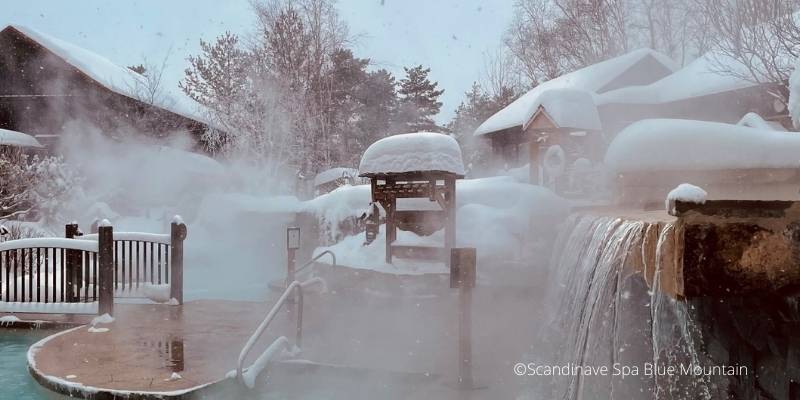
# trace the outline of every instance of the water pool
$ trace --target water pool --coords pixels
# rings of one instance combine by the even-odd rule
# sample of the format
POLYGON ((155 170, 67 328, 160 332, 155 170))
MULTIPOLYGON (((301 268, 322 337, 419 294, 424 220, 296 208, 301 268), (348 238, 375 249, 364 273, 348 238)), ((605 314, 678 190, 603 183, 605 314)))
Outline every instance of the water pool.
POLYGON ((47 390, 36 382, 29 373, 27 369, 27 350, 32 344, 49 335, 55 333, 54 331, 42 330, 14 329, 0 328, 0 399, 29 400, 55 400, 68 399, 66 397, 47 390))

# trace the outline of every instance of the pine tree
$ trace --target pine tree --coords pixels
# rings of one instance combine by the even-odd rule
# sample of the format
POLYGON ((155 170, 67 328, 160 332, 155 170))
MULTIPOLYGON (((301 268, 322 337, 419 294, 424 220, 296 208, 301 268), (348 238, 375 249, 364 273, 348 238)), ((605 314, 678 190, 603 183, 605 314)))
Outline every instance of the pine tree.
POLYGON ((438 100, 445 90, 437 90, 438 83, 429 81, 430 68, 425 68, 421 65, 411 68, 403 67, 406 75, 399 83, 400 105, 398 112, 398 127, 402 127, 407 131, 438 131, 442 129, 434 122, 432 117, 439 113, 442 105, 438 100))
POLYGON ((226 32, 212 43, 200 41, 202 54, 195 56, 188 56, 190 67, 185 70, 185 78, 179 85, 186 94, 196 101, 218 112, 226 112, 236 97, 246 90, 247 82, 248 67, 252 56, 240 47, 237 35, 226 32))

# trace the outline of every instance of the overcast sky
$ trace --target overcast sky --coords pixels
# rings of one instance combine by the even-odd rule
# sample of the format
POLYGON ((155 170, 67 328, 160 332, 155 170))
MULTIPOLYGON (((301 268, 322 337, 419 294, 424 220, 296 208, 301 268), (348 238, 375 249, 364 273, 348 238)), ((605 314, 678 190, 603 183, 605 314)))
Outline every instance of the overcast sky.
MULTIPOLYGON (((186 67, 186 56, 199 52, 199 39, 211 40, 226 30, 245 35, 255 24, 248 0, 138 0, 134 1, 94 0, 71 1, 53 0, 13 0, 3 4, 5 22, 25 25, 94 51, 121 65, 139 64, 145 57, 152 63, 159 63, 169 54, 166 78, 169 85, 177 85, 186 67)), ((358 57, 371 57, 376 67, 387 68, 400 78, 403 66, 423 64, 432 68, 431 76, 445 89, 443 110, 437 119, 442 123, 447 122, 473 82, 479 79, 483 65, 483 54, 499 47, 503 32, 511 19, 513 0, 339 0, 338 5, 341 15, 357 38, 355 52, 358 57)))

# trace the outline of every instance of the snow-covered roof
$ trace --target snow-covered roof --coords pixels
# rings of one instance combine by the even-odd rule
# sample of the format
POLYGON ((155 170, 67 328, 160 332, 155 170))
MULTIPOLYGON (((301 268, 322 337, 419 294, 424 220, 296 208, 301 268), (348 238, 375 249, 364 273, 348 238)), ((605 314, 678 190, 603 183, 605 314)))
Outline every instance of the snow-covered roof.
POLYGON ((327 183, 332 182, 344 177, 354 177, 358 176, 358 170, 353 168, 339 167, 335 167, 321 172, 315 176, 314 181, 314 186, 319 186, 327 183))
POLYGON ((605 158, 605 164, 617 173, 634 172, 662 171, 725 170, 732 169, 789 168, 800 168, 800 134, 792 132, 758 129, 743 126, 714 122, 671 119, 651 119, 636 122, 619 133, 609 146, 605 158))
POLYGON ((626 87, 610 91, 597 96, 597 104, 660 104, 751 87, 756 86, 757 83, 721 71, 722 67, 731 71, 738 71, 737 75, 748 74, 740 63, 730 58, 715 52, 709 52, 695 60, 676 72, 648 85, 626 87))
POLYGON ((527 129, 529 125, 536 117, 537 113, 545 113, 550 120, 559 128, 572 128, 582 130, 601 130, 601 124, 598 112, 594 102, 592 94, 586 91, 577 89, 552 89, 544 92, 531 104, 532 108, 529 112, 531 119, 523 125, 523 129, 527 129))
POLYGON ((451 173, 464 176, 464 169, 461 150, 459 145, 455 139, 445 134, 429 132, 418 132, 390 136, 379 140, 372 144, 363 154, 358 171, 362 176, 376 174, 399 173, 421 171, 438 171, 451 173))
MULTIPOLYGON (((137 92, 147 85, 142 76, 128 68, 120 66, 100 55, 70 43, 25 26, 12 23, 2 30, 12 29, 34 41, 52 53, 77 69, 101 85, 116 93, 140 101, 140 96, 137 92)), ((161 99, 156 99, 155 106, 196 121, 208 124, 202 106, 182 93, 176 90, 165 89, 165 92, 161 99)))
POLYGON ((619 77, 632 67, 647 57, 652 57, 670 71, 677 69, 673 61, 666 56, 647 48, 632 51, 623 55, 597 63, 563 75, 540 84, 492 116, 481 124, 475 132, 476 136, 524 125, 531 117, 532 108, 536 107, 540 95, 549 90, 575 88, 595 93, 619 77))
POLYGON ((32 147, 40 148, 44 146, 40 143, 37 139, 30 135, 12 130, 0 129, 0 146, 32 147))

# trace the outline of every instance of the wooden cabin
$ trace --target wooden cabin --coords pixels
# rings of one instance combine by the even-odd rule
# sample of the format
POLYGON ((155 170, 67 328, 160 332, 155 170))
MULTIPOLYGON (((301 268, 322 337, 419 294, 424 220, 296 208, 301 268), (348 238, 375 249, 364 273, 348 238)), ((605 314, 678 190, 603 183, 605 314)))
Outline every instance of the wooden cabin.
POLYGON ((177 130, 188 131, 200 145, 201 136, 209 127, 197 104, 186 98, 168 92, 149 100, 143 95, 145 82, 140 75, 97 54, 29 28, 10 24, 0 31, 0 128, 26 132, 38 138, 47 146, 54 146, 70 121, 78 120, 87 122, 108 133, 121 129, 132 129, 156 137, 163 137, 177 130))

